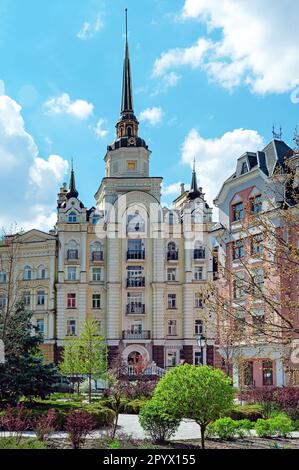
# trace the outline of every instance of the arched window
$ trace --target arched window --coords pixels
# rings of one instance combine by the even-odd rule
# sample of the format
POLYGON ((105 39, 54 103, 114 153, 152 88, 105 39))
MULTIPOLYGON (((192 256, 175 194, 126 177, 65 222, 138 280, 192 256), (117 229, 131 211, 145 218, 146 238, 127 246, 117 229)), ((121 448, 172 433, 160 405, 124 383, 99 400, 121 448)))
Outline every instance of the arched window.
POLYGON ((178 250, 175 242, 171 241, 173 242, 169 242, 167 248, 167 260, 170 261, 177 261, 178 259, 178 250))
POLYGON ((201 242, 197 241, 195 244, 194 253, 194 259, 196 260, 201 259, 205 259, 205 248, 201 242))
POLYGON ((129 126, 127 128, 127 133, 128 137, 131 137, 132 135, 132 128, 133 127, 129 126))
POLYGON ((46 277, 46 269, 44 265, 40 265, 38 268, 37 273, 37 279, 45 279, 46 277))
POLYGON ((68 243, 67 259, 70 260, 78 260, 79 258, 79 254, 78 245, 76 241, 72 240, 68 243))
POLYGON ((29 266, 25 266, 24 271, 24 280, 31 280, 32 278, 32 268, 29 266))
POLYGON ((70 223, 77 223, 77 214, 75 212, 71 212, 70 214, 69 212, 68 221, 70 223))
POLYGON ((94 242, 91 249, 92 261, 96 262, 99 261, 103 261, 103 245, 99 242, 94 242))
POLYGON ((0 284, 5 284, 7 281, 7 276, 5 271, 0 271, 0 284))

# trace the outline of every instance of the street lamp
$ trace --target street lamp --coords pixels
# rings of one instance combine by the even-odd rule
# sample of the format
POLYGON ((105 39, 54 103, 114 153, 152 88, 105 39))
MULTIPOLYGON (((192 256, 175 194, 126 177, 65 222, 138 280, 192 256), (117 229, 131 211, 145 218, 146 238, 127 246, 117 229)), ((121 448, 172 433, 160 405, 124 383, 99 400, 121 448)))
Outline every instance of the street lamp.
POLYGON ((200 334, 196 336, 196 339, 201 352, 201 365, 204 365, 204 357, 203 352, 204 354, 204 349, 206 346, 207 339, 206 338, 201 332, 200 334))

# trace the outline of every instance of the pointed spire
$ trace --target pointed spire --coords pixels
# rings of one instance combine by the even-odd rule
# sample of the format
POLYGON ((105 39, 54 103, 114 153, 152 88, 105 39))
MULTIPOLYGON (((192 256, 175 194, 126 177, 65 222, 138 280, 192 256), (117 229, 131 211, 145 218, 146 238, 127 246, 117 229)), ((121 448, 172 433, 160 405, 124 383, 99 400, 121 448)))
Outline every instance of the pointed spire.
POLYGON ((194 199, 200 195, 200 192, 198 188, 197 178, 196 169, 196 161, 194 157, 194 161, 192 175, 191 185, 189 193, 189 198, 194 199))
POLYGON ((125 56, 124 62, 123 77, 122 101, 121 110, 121 114, 126 113, 133 113, 133 99, 132 86, 131 71, 130 60, 128 40, 128 12, 127 7, 125 10, 126 28, 125 56))
POLYGON ((76 191, 75 176, 73 164, 73 159, 72 157, 71 164, 71 175, 70 179, 69 190, 67 194, 67 198, 69 199, 73 197, 76 198, 77 198, 79 194, 77 190, 76 191))

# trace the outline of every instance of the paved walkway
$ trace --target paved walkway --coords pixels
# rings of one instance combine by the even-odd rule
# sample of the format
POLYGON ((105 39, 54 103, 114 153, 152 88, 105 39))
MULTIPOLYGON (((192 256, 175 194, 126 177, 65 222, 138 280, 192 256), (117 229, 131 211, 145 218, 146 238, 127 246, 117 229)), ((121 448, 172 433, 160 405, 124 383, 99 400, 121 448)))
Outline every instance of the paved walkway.
MULTIPOLYGON (((138 416, 136 415, 129 415, 121 414, 119 417, 118 432, 127 434, 131 436, 136 439, 145 439, 146 437, 144 432, 139 423, 138 416)), ((170 440, 189 440, 200 439, 200 428, 194 421, 190 420, 183 420, 181 423, 177 432, 170 440)), ((106 430, 100 430, 92 433, 87 437, 92 438, 100 438, 103 434, 107 432, 106 430)), ((66 438, 67 434, 64 432, 59 432, 52 435, 51 437, 55 439, 61 439, 66 438)), ((35 437, 35 433, 31 432, 27 432, 22 435, 25 437, 35 437)), ((299 432, 291 432, 290 437, 299 439, 299 432)), ((0 432, 0 437, 8 437, 12 435, 12 433, 8 433, 0 432)), ((250 435, 255 436, 255 432, 253 430, 250 435)))

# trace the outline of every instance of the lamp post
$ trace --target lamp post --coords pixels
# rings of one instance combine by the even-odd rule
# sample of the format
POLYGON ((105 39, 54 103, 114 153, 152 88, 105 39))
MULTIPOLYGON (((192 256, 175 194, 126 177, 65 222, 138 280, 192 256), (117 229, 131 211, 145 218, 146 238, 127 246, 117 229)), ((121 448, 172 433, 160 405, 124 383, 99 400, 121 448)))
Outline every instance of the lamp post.
POLYGON ((200 334, 196 336, 196 338, 198 345, 200 349, 201 355, 201 365, 204 365, 204 348, 205 350, 207 340, 205 336, 201 333, 200 334))

